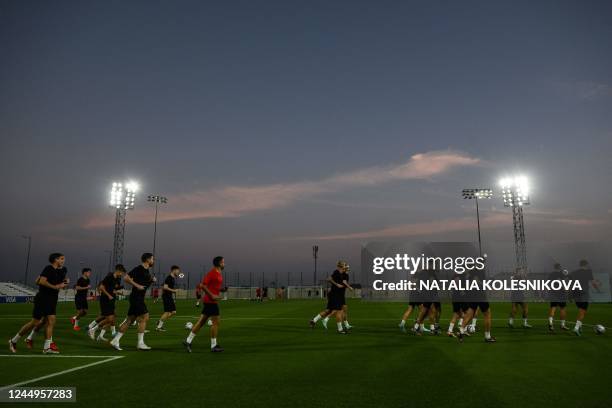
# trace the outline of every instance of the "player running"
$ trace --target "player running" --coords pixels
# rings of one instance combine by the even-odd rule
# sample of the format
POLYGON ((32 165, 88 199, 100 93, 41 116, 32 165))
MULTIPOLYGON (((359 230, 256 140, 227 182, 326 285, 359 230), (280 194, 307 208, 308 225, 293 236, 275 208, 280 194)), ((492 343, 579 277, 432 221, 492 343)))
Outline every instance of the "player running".
MULTIPOLYGON (((337 261, 337 268, 328 280, 331 284, 331 288, 328 294, 328 301, 326 309, 315 316, 309 323, 311 328, 315 327, 318 321, 328 316, 332 315, 336 317, 337 327, 338 333, 342 334, 346 334, 347 330, 343 323, 344 315, 342 309, 343 303, 345 303, 344 296, 345 285, 348 284, 343 281, 343 273, 348 264, 344 261, 337 261)), ((323 327, 327 328, 326 323, 323 327)))
MULTIPOLYGON (((486 293, 473 292, 467 291, 467 299, 470 303, 464 304, 463 310, 465 314, 461 323, 458 337, 460 342, 463 342, 464 337, 469 335, 467 328, 470 321, 478 310, 482 313, 484 322, 484 340, 488 343, 493 343, 497 342, 496 338, 491 335, 492 319, 492 314, 489 303, 487 299, 486 293)), ((477 281, 479 281, 479 287, 482 287, 482 282, 485 278, 485 269, 480 270, 474 269, 469 272, 470 279, 477 281)))
POLYGON ((146 289, 155 282, 155 278, 150 274, 149 269, 154 266, 154 256, 150 253, 144 253, 141 257, 141 264, 134 268, 125 276, 124 281, 132 286, 132 288, 129 299, 130 306, 129 306, 127 319, 123 322, 115 336, 110 342, 111 346, 117 350, 121 351, 120 340, 133 322, 138 321, 138 334, 137 349, 145 351, 152 349, 144 343, 144 336, 149 315, 145 300, 146 289))
MULTIPOLYGON (((528 305, 524 299, 524 293, 520 291, 511 291, 511 311, 509 315, 508 324, 510 328, 514 328, 514 319, 518 309, 520 306, 522 313, 523 323, 522 328, 533 328, 528 322, 528 305)), ((516 271, 515 275, 510 278, 513 280, 522 279, 526 279, 526 271, 522 268, 518 267, 516 271)))
MULTIPOLYGON (((342 278, 342 283, 344 287, 341 294, 342 302, 342 314, 343 312, 342 320, 343 326, 346 331, 350 330, 354 327, 349 324, 348 319, 348 307, 345 294, 347 288, 352 291, 354 290, 349 283, 349 276, 350 266, 344 261, 339 261, 343 265, 341 274, 342 278)), ((330 314, 328 314, 322 321, 324 328, 327 329, 327 325, 330 318, 330 314)))
POLYGON ((56 321, 56 309, 58 298, 59 290, 64 289, 69 282, 66 278, 66 269, 64 268, 65 256, 60 253, 52 253, 48 259, 50 265, 47 265, 41 273, 37 280, 39 290, 34 299, 34 306, 32 316, 32 320, 25 324, 13 338, 9 340, 9 348, 11 352, 16 353, 17 343, 21 337, 37 326, 43 323, 43 318, 46 322, 45 335, 46 335, 43 350, 43 354, 59 354, 59 351, 52 338, 54 328, 56 321))
POLYGON ((203 304, 204 304, 201 315, 198 320, 193 326, 191 331, 183 344, 188 352, 192 352, 191 343, 201 328, 210 318, 212 325, 210 330, 211 352, 223 352, 224 350, 221 346, 217 344, 217 339, 219 327, 219 316, 220 314, 218 302, 223 298, 220 296, 223 280, 221 272, 225 267, 223 256, 218 256, 213 259, 213 267, 202 280, 200 287, 204 293, 203 304))
MULTIPOLYGON (((560 329, 566 331, 570 330, 565 326, 566 317, 567 293, 562 290, 557 291, 552 291, 549 293, 550 297, 550 307, 548 317, 548 328, 550 332, 554 332, 554 318, 557 308, 559 311, 561 322, 560 329)), ((553 272, 549 273, 548 280, 565 280, 568 276, 568 271, 563 269, 560 263, 555 263, 553 272)))
POLYGON ((80 330, 79 323, 80 318, 87 315, 88 308, 87 295, 91 286, 90 284, 91 268, 83 268, 81 272, 81 277, 77 281, 75 288, 75 303, 77 314, 71 318, 71 323, 73 327, 73 330, 78 331, 80 330))
POLYGON ((600 282, 595 279, 592 271, 587 260, 583 259, 579 263, 579 268, 571 273, 571 279, 579 281, 582 290, 578 290, 573 293, 574 299, 578 310, 578 314, 573 332, 578 336, 582 336, 582 322, 588 310, 590 293, 590 285, 597 289, 599 288, 600 282))
POLYGON ((117 293, 121 290, 121 278, 126 271, 123 265, 117 264, 113 273, 108 273, 101 283, 97 286, 100 293, 99 301, 100 307, 100 315, 102 318, 99 323, 96 323, 88 329, 88 335, 92 340, 103 341, 108 341, 108 339, 104 337, 107 329, 115 326, 115 320, 116 316, 115 311, 115 301, 117 293), (96 339, 95 334, 98 328, 102 328, 96 339))
POLYGON ((180 268, 174 264, 171 268, 170 274, 165 279, 162 289, 163 290, 162 297, 163 302, 164 312, 161 316, 157 324, 156 331, 165 331, 164 326, 165 321, 170 318, 176 314, 176 307, 175 303, 174 296, 178 291, 175 287, 176 283, 175 281, 180 273, 180 268))

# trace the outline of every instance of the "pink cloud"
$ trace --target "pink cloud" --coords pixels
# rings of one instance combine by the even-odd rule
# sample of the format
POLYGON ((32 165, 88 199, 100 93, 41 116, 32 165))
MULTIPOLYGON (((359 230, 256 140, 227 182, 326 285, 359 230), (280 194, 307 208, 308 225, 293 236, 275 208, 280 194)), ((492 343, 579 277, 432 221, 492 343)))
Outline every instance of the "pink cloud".
MULTIPOLYGON (((474 166, 482 163, 480 159, 471 157, 459 152, 447 151, 436 151, 413 155, 406 163, 392 166, 373 167, 336 175, 317 181, 307 181, 256 186, 231 186, 169 197, 169 203, 160 214, 158 221, 162 222, 195 219, 238 217, 250 212, 285 207, 299 200, 310 198, 325 193, 339 191, 357 187, 374 185, 397 180, 420 179, 428 179, 457 167, 474 166)), ((138 209, 129 213, 130 223, 151 223, 152 218, 150 209, 138 209)), ((113 225, 113 217, 109 215, 101 217, 94 217, 85 222, 84 227, 89 228, 107 227, 113 225)))

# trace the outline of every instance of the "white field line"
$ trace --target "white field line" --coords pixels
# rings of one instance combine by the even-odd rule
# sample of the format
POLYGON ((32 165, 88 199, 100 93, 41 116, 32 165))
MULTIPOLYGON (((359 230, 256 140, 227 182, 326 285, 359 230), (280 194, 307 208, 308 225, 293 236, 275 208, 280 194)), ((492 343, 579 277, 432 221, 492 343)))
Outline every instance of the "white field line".
POLYGON ((48 358, 101 358, 102 360, 57 372, 9 385, 0 387, 0 390, 3 390, 21 386, 37 382, 47 379, 83 369, 110 362, 125 357, 123 356, 73 356, 75 355, 67 356, 52 356, 30 355, 0 355, 0 357, 14 357, 33 358, 37 357, 48 358))

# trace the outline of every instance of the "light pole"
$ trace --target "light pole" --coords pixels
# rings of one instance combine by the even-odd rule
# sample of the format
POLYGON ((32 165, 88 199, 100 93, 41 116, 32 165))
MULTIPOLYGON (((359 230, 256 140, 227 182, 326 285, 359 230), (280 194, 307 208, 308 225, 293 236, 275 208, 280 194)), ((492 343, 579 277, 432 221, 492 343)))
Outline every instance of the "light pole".
POLYGON ((512 177, 504 178, 499 182, 502 189, 502 193, 504 206, 512 208, 514 238, 515 242, 515 248, 516 266, 526 273, 527 271, 527 259, 523 212, 523 206, 530 204, 528 179, 524 176, 516 176, 512 177))
POLYGON ((317 265, 318 253, 319 249, 318 245, 313 245, 312 247, 314 263, 314 269, 313 286, 316 286, 317 284, 317 265))
POLYGON ((25 239, 26 239, 28 243, 27 246, 27 250, 26 261, 24 279, 24 285, 28 286, 27 285, 27 283, 29 268, 30 257, 31 249, 31 244, 32 238, 30 235, 26 236, 25 235, 21 237, 25 239))
POLYGON ((462 195, 464 199, 475 199, 476 204, 477 226, 478 232, 479 254, 481 258, 482 256, 481 235, 479 215, 479 199, 491 199, 493 194, 491 189, 479 188, 473 189, 466 189, 462 190, 462 195))
MULTIPOLYGON (((156 256, 156 240, 157 228, 158 208, 159 204, 166 204, 167 202, 167 198, 163 196, 157 195, 150 195, 146 198, 148 202, 154 202, 155 204, 154 230, 153 239, 153 255, 156 256)), ((159 263, 158 265, 158 272, 159 270, 159 263)))
POLYGON ((112 185, 111 192, 110 207, 116 209, 116 214, 114 234, 113 253, 112 258, 114 264, 122 263, 124 246, 126 216, 127 210, 130 210, 134 208, 135 198, 135 194, 138 189, 138 185, 134 182, 122 183, 114 182, 112 185))

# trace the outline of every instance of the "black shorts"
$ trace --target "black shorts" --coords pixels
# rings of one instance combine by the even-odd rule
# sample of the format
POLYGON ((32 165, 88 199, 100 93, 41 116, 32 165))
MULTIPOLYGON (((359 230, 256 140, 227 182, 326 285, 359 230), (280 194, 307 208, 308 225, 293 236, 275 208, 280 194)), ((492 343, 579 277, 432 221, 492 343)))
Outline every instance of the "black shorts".
POLYGON ((216 303, 203 303, 202 315, 209 317, 219 316, 220 313, 218 304, 216 303))
POLYGON ((459 314, 462 312, 464 313, 468 311, 472 306, 472 304, 467 302, 453 302, 452 304, 453 308, 453 312, 459 314))
POLYGON ((579 309, 586 310, 584 311, 588 310, 589 304, 588 302, 582 302, 576 301, 576 305, 579 309))
POLYGON ((200 293, 196 293, 196 299, 200 300, 199 299, 201 298, 201 294, 200 293))
POLYGON ((429 309, 431 308, 433 302, 424 302, 420 303, 422 304, 424 308, 429 309))
POLYGON ((326 309, 331 310, 329 311, 341 310, 343 305, 343 299, 340 297, 334 296, 330 296, 328 299, 327 305, 326 309))
POLYGON ((440 312, 441 312, 441 302, 432 302, 433 306, 435 306, 436 310, 440 312))
POLYGON ((565 308, 567 304, 566 302, 550 302, 550 307, 552 308, 554 307, 565 308))
POLYGON ((103 316, 107 316, 114 315, 115 313, 115 300, 110 300, 105 296, 107 295, 101 295, 100 300, 100 305, 101 315, 103 316))
POLYGON ((128 316, 140 316, 148 313, 148 310, 144 301, 145 300, 135 299, 130 299, 130 305, 128 311, 128 316))
POLYGON ((75 296, 75 305, 77 310, 85 309, 86 311, 88 308, 88 303, 86 298, 76 298, 75 296))
POLYGON ((423 302, 409 302, 409 306, 416 307, 417 307, 423 302))
POLYGON ((475 313, 477 309, 481 309, 479 310, 484 313, 488 311, 490 306, 489 302, 473 302, 469 304, 470 309, 471 307, 475 313))
POLYGON ((32 317, 37 320, 40 320, 44 317, 52 315, 56 315, 57 297, 49 296, 41 296, 37 294, 34 299, 34 306, 32 314, 32 317))
POLYGON ((172 296, 162 296, 163 302, 164 312, 172 312, 176 311, 176 307, 175 302, 172 296))

